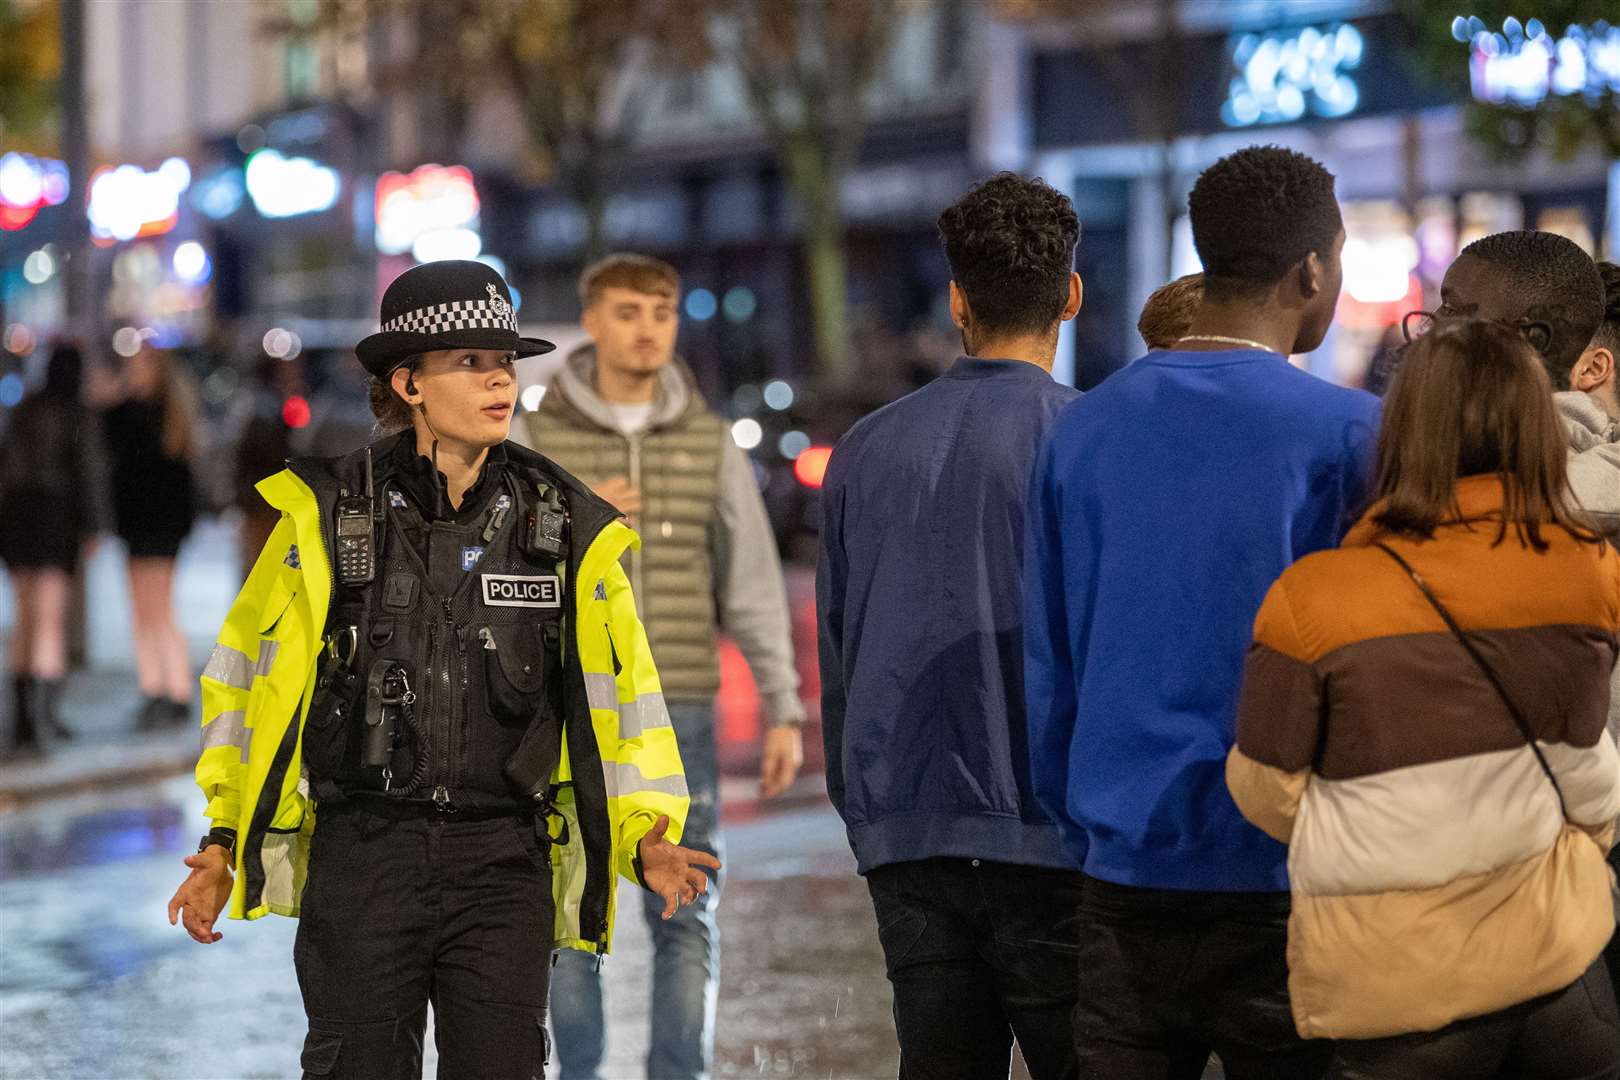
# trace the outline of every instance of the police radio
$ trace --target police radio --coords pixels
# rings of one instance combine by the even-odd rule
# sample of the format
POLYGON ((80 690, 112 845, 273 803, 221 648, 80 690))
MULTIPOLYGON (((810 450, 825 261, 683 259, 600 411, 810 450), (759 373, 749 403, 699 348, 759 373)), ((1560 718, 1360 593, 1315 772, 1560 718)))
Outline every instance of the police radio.
POLYGON ((350 496, 344 490, 336 504, 337 572, 339 583, 348 586, 367 585, 375 579, 376 570, 373 471, 371 450, 368 446, 365 457, 365 495, 350 496))

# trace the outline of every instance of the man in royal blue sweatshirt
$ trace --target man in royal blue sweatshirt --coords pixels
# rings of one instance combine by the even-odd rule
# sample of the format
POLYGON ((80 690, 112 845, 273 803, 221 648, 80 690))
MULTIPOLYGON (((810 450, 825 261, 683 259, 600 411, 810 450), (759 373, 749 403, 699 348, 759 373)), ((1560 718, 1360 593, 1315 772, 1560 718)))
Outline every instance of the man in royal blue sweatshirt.
POLYGON ((1214 1050, 1231 1078, 1309 1078, 1323 1073, 1331 1048, 1296 1036, 1286 991, 1287 850, 1242 819, 1223 782, 1241 675, 1255 615, 1270 584, 1298 557, 1336 544, 1364 498, 1378 418, 1376 398, 1320 381, 1289 364, 1287 356, 1314 350, 1324 339, 1340 291, 1343 230, 1330 172, 1298 153, 1268 146, 1241 150, 1205 170, 1188 198, 1195 245, 1204 265, 1204 297, 1185 338, 1126 367, 1061 414, 1039 455, 1027 523, 1025 677, 1035 794, 1057 821, 1069 854, 1085 871, 1079 926, 1081 984, 1075 1026, 1081 1076, 1119 1080, 1197 1076, 1214 1050))
POLYGON ((874 900, 894 1001, 902 1080, 1006 1080, 1015 1037, 1034 1080, 1068 1080, 1076 1075, 1071 1021, 1077 980, 1075 924, 1081 877, 1031 794, 1021 672, 1023 527, 1032 466, 1041 437, 1062 408, 1079 395, 1051 378, 1059 324, 1075 316, 1082 288, 1072 264, 1080 226, 1070 200, 1040 181, 1003 173, 974 188, 940 217, 939 227, 951 271, 950 308, 967 353, 942 378, 858 422, 837 446, 825 476, 817 593, 827 782, 874 900))

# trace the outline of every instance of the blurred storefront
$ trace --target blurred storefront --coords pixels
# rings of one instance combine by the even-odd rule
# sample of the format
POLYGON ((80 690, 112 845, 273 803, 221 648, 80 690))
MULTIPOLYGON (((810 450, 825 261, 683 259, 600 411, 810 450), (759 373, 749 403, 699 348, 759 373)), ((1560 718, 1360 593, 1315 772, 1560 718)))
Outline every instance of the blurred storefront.
MULTIPOLYGON (((1461 246, 1490 232, 1524 227, 1567 234, 1595 254, 1613 250, 1616 224, 1608 210, 1613 165, 1596 154, 1559 164, 1538 157, 1514 165, 1493 160, 1468 136, 1459 103, 1418 72, 1410 26, 1378 5, 1345 3, 1331 20, 1291 18, 1334 6, 1230 4, 1231 19, 1207 20, 1178 36, 1125 37, 1107 44, 1065 44, 1049 30, 1032 34, 1024 56, 1029 75, 1028 152, 1032 169, 1106 212, 1086 219, 1080 270, 1096 265, 1104 273, 1088 276, 1085 313, 1064 344, 1080 386, 1090 386, 1140 352, 1134 321, 1145 297, 1163 280, 1199 269, 1184 211, 1186 194, 1201 169, 1240 146, 1261 142, 1290 146, 1323 161, 1336 175, 1346 223, 1345 290, 1334 332, 1309 363, 1320 375, 1353 385, 1362 382, 1375 350, 1397 333, 1400 314, 1436 301, 1439 279, 1461 246), (1157 108, 1153 103, 1154 72, 1173 72, 1157 108), (1102 260, 1085 249, 1101 240, 1102 260)), ((1570 69, 1579 63, 1581 79, 1620 86, 1620 30, 1602 26, 1577 42, 1553 42, 1554 63, 1525 63, 1546 33, 1537 26, 1472 49, 1467 41, 1481 26, 1459 26, 1458 65, 1472 68, 1475 92, 1533 104, 1533 94, 1577 92, 1570 69)))
MULTIPOLYGON (((762 140, 739 143, 651 149, 636 156, 631 183, 608 197, 603 228, 608 247, 648 253, 667 260, 681 273, 686 292, 680 348, 708 394, 720 401, 740 386, 800 375, 811 333, 799 247, 801 226, 783 178, 762 140)), ((948 277, 934 225, 939 212, 975 179, 968 157, 966 108, 910 121, 878 124, 868 135, 859 161, 844 183, 843 202, 849 226, 849 286, 857 340, 882 328, 901 349, 907 330, 943 320, 941 283, 948 277)), ((554 189, 511 186, 492 181, 483 184, 489 250, 509 266, 524 298, 526 319, 570 322, 578 317, 577 280, 586 231, 580 207, 554 189)))

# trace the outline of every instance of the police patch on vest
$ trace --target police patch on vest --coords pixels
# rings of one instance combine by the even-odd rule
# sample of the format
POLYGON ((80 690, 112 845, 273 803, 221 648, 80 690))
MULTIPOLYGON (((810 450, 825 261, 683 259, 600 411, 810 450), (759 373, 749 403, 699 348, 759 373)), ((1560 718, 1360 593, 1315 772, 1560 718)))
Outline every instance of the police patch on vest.
POLYGON ((561 606, 560 579, 555 575, 532 576, 482 574, 481 578, 484 603, 488 606, 498 606, 540 608, 557 608, 561 606))

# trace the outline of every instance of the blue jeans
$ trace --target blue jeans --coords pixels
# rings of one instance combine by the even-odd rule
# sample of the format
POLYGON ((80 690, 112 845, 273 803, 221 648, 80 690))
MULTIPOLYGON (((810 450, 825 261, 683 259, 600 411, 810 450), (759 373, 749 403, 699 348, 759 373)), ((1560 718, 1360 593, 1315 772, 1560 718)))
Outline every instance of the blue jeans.
MULTIPOLYGON (((648 1080, 707 1080, 711 1072, 719 977, 720 941, 716 916, 722 877, 715 875, 704 898, 666 922, 661 917, 664 901, 643 889, 643 910, 654 943, 650 1046, 647 1064, 648 1080)), ((551 979, 551 1017, 562 1080, 597 1080, 605 1052, 604 993, 594 957, 567 949, 559 955, 551 979)), ((713 705, 706 703, 670 703, 669 710, 677 738, 691 800, 681 845, 724 857, 718 826, 718 776, 713 705)))

